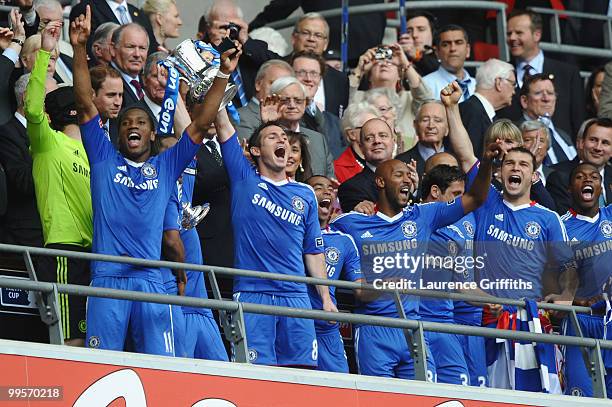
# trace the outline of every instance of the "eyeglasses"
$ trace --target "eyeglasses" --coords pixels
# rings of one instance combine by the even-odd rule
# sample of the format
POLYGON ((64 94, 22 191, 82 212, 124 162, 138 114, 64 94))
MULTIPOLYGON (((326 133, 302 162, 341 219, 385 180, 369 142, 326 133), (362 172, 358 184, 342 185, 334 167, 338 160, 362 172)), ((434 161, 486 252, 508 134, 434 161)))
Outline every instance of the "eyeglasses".
POLYGON ((288 105, 293 101, 294 104, 299 105, 301 105, 307 100, 303 98, 291 97, 280 97, 279 100, 280 103, 284 105, 288 105))
POLYGON ((319 72, 315 71, 298 70, 294 72, 298 78, 303 78, 310 77, 314 79, 318 79, 321 75, 319 72))
POLYGON ((512 87, 516 86, 516 82, 517 83, 515 80, 511 80, 507 78, 499 78, 510 83, 512 87))
POLYGON ((314 33, 313 33, 309 31, 294 31, 294 33, 304 38, 314 38, 319 41, 327 39, 327 35, 318 32, 314 33))
POLYGON ((385 141, 391 138, 391 134, 387 133, 379 133, 377 134, 369 134, 364 136, 363 140, 367 143, 373 143, 377 137, 380 141, 385 141))

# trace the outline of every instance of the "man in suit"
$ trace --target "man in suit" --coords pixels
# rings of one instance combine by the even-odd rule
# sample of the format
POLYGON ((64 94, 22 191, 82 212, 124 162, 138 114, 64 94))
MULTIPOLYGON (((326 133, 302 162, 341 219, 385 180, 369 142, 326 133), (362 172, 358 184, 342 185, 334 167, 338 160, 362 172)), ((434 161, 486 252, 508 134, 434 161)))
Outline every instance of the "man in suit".
MULTIPOLYGON (((94 33, 98 26, 106 22, 113 22, 120 25, 132 23, 136 23, 142 26, 146 30, 148 38, 151 38, 147 53, 151 53, 157 51, 158 46, 149 20, 145 14, 136 7, 130 4, 125 0, 82 0, 81 2, 73 6, 70 13, 69 19, 71 23, 80 15, 85 15, 86 6, 90 5, 92 14, 91 23, 91 32, 94 33)), ((93 37, 90 36, 87 47, 90 58, 92 57, 91 53, 92 47, 93 37)))
POLYGON ((116 120, 120 111, 123 99, 123 82, 119 73, 112 68, 103 65, 99 65, 90 69, 90 75, 92 86, 94 92, 93 101, 99 113, 105 133, 114 145, 117 145, 118 135, 118 128, 116 120))
POLYGON ((112 36, 111 53, 112 58, 111 65, 114 68, 120 73, 123 80, 123 87, 124 91, 122 109, 135 104, 144 98, 143 84, 140 75, 145 63, 149 42, 149 38, 145 29, 141 26, 135 23, 130 23, 119 27, 114 31, 112 36))
MULTIPOLYGON (((200 21, 205 23, 198 34, 202 40, 215 46, 220 45, 223 39, 229 36, 228 24, 232 23, 237 25, 241 28, 238 34, 238 40, 242 43, 248 40, 248 25, 243 19, 243 13, 240 7, 231 0, 215 0, 200 21)), ((260 65, 243 54, 240 58, 239 65, 230 78, 231 82, 235 84, 237 88, 236 94, 232 101, 237 108, 246 106, 251 98, 254 94, 254 85, 256 73, 260 65)))
MULTIPOLYGON (((348 57, 350 66, 356 66, 359 57, 370 48, 379 45, 382 41, 386 23, 385 13, 369 13, 360 15, 351 15, 348 36, 348 57)), ((259 28, 273 21, 278 21, 288 17, 296 8, 301 7, 305 14, 327 10, 341 7, 341 0, 272 0, 255 18, 250 24, 251 29, 259 28)), ((330 48, 339 50, 341 39, 341 18, 337 16, 328 19, 328 23, 331 28, 328 35, 330 48)), ((351 0, 350 6, 367 5, 378 3, 384 3, 384 0, 351 0)))
MULTIPOLYGON (((306 50, 321 55, 328 47, 329 27, 325 19, 317 13, 308 13, 301 17, 296 24, 291 38, 293 53, 306 50)), ((320 106, 324 106, 324 110, 340 117, 348 104, 349 83, 346 74, 331 68, 326 70, 314 97, 315 102, 320 106)), ((281 59, 282 57, 268 49, 265 42, 247 38, 243 44, 243 54, 250 58, 255 64, 261 64, 270 59, 281 59)), ((285 59, 291 59, 290 55, 285 59)))
POLYGON ((445 151, 444 140, 448 133, 448 124, 444 105, 438 101, 431 101, 421 105, 414 122, 415 131, 418 141, 414 147, 395 158, 409 164, 412 160, 416 161, 417 172, 421 177, 424 173, 425 165, 425 161, 435 154, 441 152, 445 151))
POLYGON ((6 213, 0 217, 0 221, 3 225, 3 233, 0 240, 4 243, 39 247, 43 246, 43 239, 39 213, 37 207, 32 170, 33 163, 29 148, 29 140, 26 130, 26 120, 24 116, 24 94, 29 78, 29 73, 18 79, 15 85, 15 94, 17 102, 17 110, 11 120, 0 127, 0 163, 5 170, 7 185, 7 204, 6 213))
POLYGON ((292 55, 291 63, 296 75, 297 79, 305 86, 309 102, 302 119, 302 123, 305 127, 322 134, 326 137, 329 148, 333 158, 335 159, 341 154, 347 145, 342 134, 340 120, 337 116, 325 111, 321 111, 322 106, 317 105, 314 99, 315 94, 321 80, 322 75, 326 70, 326 63, 322 56, 308 51, 301 51, 292 55))
POLYGON ((254 130, 261 125, 260 106, 260 102, 264 101, 269 92, 271 84, 278 78, 286 76, 294 76, 294 70, 287 62, 277 59, 273 59, 262 64, 257 73, 255 80, 255 96, 252 97, 247 105, 237 109, 240 116, 240 123, 236 125, 238 136, 241 140, 248 140, 251 136, 254 130))
POLYGON ((393 155, 394 143, 395 145, 393 133, 387 122, 379 118, 374 118, 365 122, 361 128, 360 137, 360 145, 366 162, 363 170, 359 173, 348 180, 341 184, 338 190, 338 196, 342 211, 346 213, 351 211, 359 204, 366 205, 372 212, 374 204, 377 200, 377 191, 375 183, 375 175, 376 167, 383 162, 391 159, 393 155))
POLYGON ((520 101, 523 111, 523 116, 517 121, 520 123, 527 120, 540 120, 548 127, 550 136, 550 146, 544 161, 544 165, 549 166, 557 163, 574 159, 577 153, 570 136, 562 129, 558 126, 554 120, 558 98, 556 88, 550 75, 536 74, 528 77, 525 81, 520 91, 520 101))
MULTIPOLYGON (((542 35, 542 20, 541 16, 531 11, 515 9, 508 15, 507 41, 513 60, 519 88, 523 87, 525 76, 541 73, 552 74, 555 82, 564 85, 558 87, 557 107, 553 119, 556 125, 569 134, 573 140, 585 117, 584 100, 584 91, 583 82, 576 67, 559 61, 553 60, 545 56, 539 45, 542 35)), ((518 97, 514 97, 511 107, 497 114, 501 117, 505 117, 517 121, 521 115, 521 105, 518 97)))
POLYGON ((590 162, 598 168, 602 177, 602 193, 600 197, 600 206, 612 205, 612 166, 608 163, 612 157, 612 120, 605 118, 588 119, 583 126, 583 131, 579 133, 576 140, 578 152, 578 156, 572 160, 560 163, 554 166, 553 171, 547 178, 547 189, 555 200, 557 213, 565 215, 571 204, 571 197, 568 189, 570 173, 580 162, 590 162))
POLYGON ((484 145, 484 133, 496 118, 496 111, 511 105, 516 83, 513 65, 496 59, 490 59, 479 67, 476 74, 476 91, 471 97, 459 105, 462 121, 471 139, 476 157, 481 157, 484 145))
POLYGON ((204 264, 225 267, 234 267, 234 243, 230 212, 230 186, 227 171, 222 159, 220 147, 216 137, 215 127, 213 125, 207 134, 203 144, 196 155, 197 161, 197 170, 193 198, 193 205, 201 205, 207 202, 210 206, 210 212, 197 227, 200 239, 204 264))

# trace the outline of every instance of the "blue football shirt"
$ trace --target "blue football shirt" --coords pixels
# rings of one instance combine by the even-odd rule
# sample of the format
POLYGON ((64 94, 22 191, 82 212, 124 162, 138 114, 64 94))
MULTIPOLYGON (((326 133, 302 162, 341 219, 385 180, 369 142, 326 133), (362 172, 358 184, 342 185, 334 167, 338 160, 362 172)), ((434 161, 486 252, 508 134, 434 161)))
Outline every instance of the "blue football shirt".
POLYGON ((601 294, 603 285, 612 274, 612 206, 600 208, 598 214, 593 218, 581 215, 571 210, 562 217, 568 234, 577 265, 577 270, 579 277, 579 286, 576 294, 576 298, 587 299, 601 294))
MULTIPOLYGON (((161 249, 164 213, 176 181, 194 156, 199 147, 191 141, 186 131, 176 145, 159 155, 152 156, 144 163, 135 163, 123 157, 106 137, 98 115, 88 122, 80 126, 84 145, 89 159, 91 170, 91 183, 94 229, 94 236, 92 249, 94 253, 158 260, 161 256, 161 249)), ((162 283, 160 269, 107 262, 92 262, 92 278, 101 277, 136 277, 162 283)))
MULTIPOLYGON (((457 221, 465 215, 460 198, 448 203, 435 202, 410 206, 391 218, 379 212, 371 216, 353 212, 339 216, 331 224, 332 228, 351 235, 356 242, 361 260, 364 279, 369 283, 374 283, 378 279, 388 277, 394 279, 398 278, 415 282, 414 288, 419 288, 422 265, 426 255, 428 243, 434 231, 457 221), (385 262, 388 262, 390 267, 386 267, 385 262)), ((365 303, 358 302, 355 313, 394 317, 398 316, 394 299, 391 294, 383 294, 373 301, 365 303)), ((402 302, 407 318, 418 319, 418 297, 402 294, 402 302)))
MULTIPOLYGON (((558 214, 534 202, 517 206, 505 201, 502 194, 491 186, 486 202, 475 211, 476 226, 475 237, 475 255, 482 256, 484 265, 477 278, 480 288, 494 296, 515 299, 542 299, 542 274, 549 261, 556 261, 555 269, 561 271, 572 262, 572 253, 569 245, 565 228, 558 214)), ((468 185, 473 182, 476 172, 471 170, 468 174, 468 185)))
MULTIPOLYGON (((222 154, 230 180, 232 225, 235 238, 235 268, 304 276, 305 268, 303 257, 306 254, 322 254, 324 247, 318 219, 318 206, 314 192, 308 185, 287 180, 276 182, 258 174, 256 170, 244 156, 235 133, 230 139, 221 144, 222 154)), ((234 292, 246 291, 288 296, 308 294, 305 284, 246 277, 235 277, 234 282, 234 292)))
MULTIPOLYGON (((473 244, 475 220, 473 214, 469 213, 456 223, 437 230, 432 235, 428 253, 435 259, 431 263, 433 267, 424 267, 422 277, 424 283, 445 282, 468 282, 473 280, 474 259, 473 254, 473 244)), ((421 297, 419 313, 423 320, 437 322, 454 322, 454 306, 453 300, 421 297)), ((448 291, 450 290, 438 289, 438 291, 448 291)), ((470 308, 470 312, 475 311, 470 308)))
MULTIPOLYGON (((336 280, 355 281, 362 278, 359 255, 353 238, 349 235, 327 228, 322 230, 322 235, 324 243, 327 278, 330 280, 336 280)), ((322 302, 315 286, 309 285, 308 291, 312 308, 322 310, 322 302)), ((326 321, 315 320, 315 329, 319 332, 325 332, 339 329, 339 323, 331 324, 326 321)), ((329 286, 329 293, 334 304, 337 304, 335 296, 336 287, 329 286)))

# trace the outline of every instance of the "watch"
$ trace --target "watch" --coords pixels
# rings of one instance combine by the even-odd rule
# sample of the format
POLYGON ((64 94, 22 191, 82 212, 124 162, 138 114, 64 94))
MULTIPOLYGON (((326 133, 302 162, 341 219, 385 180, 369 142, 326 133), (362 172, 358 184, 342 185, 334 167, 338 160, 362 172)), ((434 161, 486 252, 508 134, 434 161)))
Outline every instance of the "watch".
POLYGON ((10 41, 13 43, 15 43, 21 46, 25 45, 24 44, 24 41, 20 39, 16 38, 14 38, 10 41))

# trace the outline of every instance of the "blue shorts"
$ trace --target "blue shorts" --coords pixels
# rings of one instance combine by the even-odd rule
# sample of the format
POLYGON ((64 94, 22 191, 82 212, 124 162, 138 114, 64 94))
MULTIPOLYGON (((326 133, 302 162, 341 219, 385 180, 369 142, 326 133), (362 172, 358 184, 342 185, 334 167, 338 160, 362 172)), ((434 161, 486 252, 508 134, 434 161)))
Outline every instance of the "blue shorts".
MULTIPOLYGON (((377 326, 363 325, 355 328, 355 352, 359 373, 364 375, 410 379, 414 379, 414 364, 402 329, 377 326)), ((431 357, 427 357, 427 381, 435 382, 435 366, 431 357)), ((427 347, 427 338, 424 339, 427 347)), ((428 348, 427 354, 431 355, 428 348)))
POLYGON ((185 346, 188 357, 193 357, 201 359, 224 361, 228 361, 227 353, 222 341, 217 325, 212 316, 196 313, 186 313, 184 315, 186 326, 185 346))
MULTIPOLYGON (((244 317, 246 328, 246 335, 250 362, 256 364, 286 366, 299 366, 316 367, 318 353, 316 336, 313 320, 270 315, 244 313, 244 317)), ((234 294, 234 300, 242 302, 307 309, 311 309, 310 299, 307 295, 290 297, 252 292, 240 292, 234 294)))
POLYGON ((345 373, 349 373, 347 358, 342 337, 338 329, 337 328, 326 332, 317 332, 316 336, 318 345, 318 365, 317 370, 326 371, 345 373))
POLYGON ((424 333, 429 345, 428 359, 432 360, 436 369, 436 382, 441 383, 456 384, 469 386, 469 374, 467 366, 459 340, 455 334, 451 334, 427 331, 424 333))
MULTIPOLYGON (((593 392, 591 379, 586 368, 580 347, 570 346, 566 346, 564 351, 565 365, 565 377, 566 381, 565 394, 578 396, 593 397, 593 392)), ((603 329, 603 318, 600 316, 595 316, 583 314, 578 314, 578 320, 580 324, 583 336, 596 339, 612 339, 612 326, 609 326, 607 332, 607 338, 603 338, 604 334, 603 329)), ((606 372, 605 379, 608 398, 612 398, 612 351, 604 349, 602 349, 602 356, 606 372)), ((565 336, 575 336, 575 330, 573 325, 569 319, 565 319, 563 327, 565 336)))
MULTIPOLYGON (((129 341, 135 352, 159 355, 171 356, 175 355, 171 321, 171 310, 169 304, 161 304, 96 297, 88 297, 87 304, 87 328, 86 345, 91 348, 124 351, 129 328, 130 337, 129 341)), ((167 294, 162 283, 157 283, 138 278, 116 277, 100 277, 92 279, 91 286, 124 290, 139 291, 148 293, 167 294)))
POLYGON ((486 358, 485 355, 485 338, 483 337, 463 335, 456 335, 462 349, 465 360, 467 364, 471 386, 488 387, 486 358))

